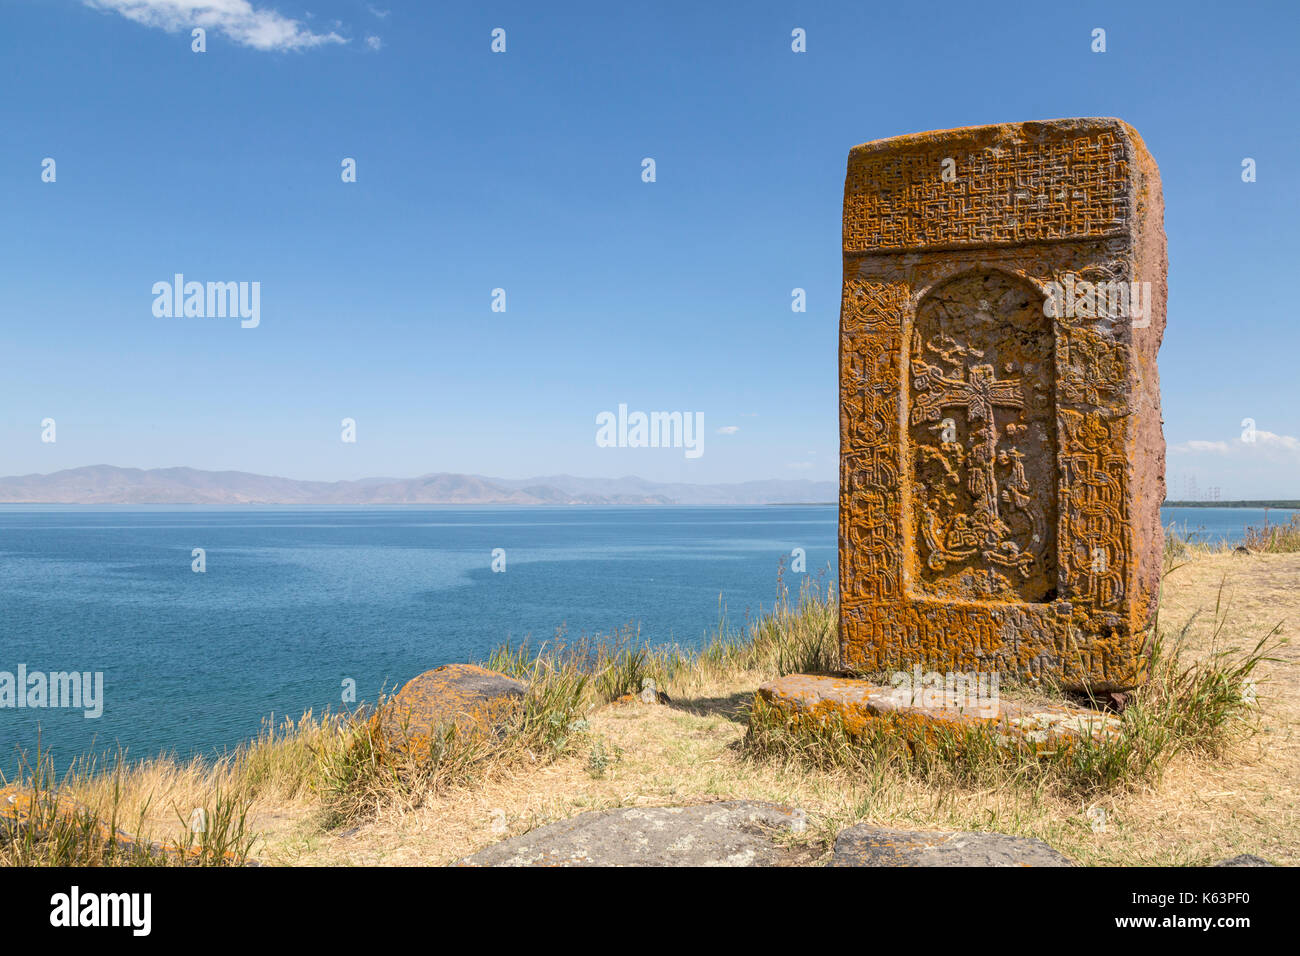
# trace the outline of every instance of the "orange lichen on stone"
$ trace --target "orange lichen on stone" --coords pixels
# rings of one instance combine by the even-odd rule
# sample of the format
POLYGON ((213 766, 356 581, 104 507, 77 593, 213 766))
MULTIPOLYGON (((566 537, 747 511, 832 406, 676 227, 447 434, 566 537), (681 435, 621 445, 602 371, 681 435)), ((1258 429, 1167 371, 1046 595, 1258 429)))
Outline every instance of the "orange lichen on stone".
POLYGON ((506 675, 471 664, 452 664, 430 670, 410 680, 374 717, 379 738, 395 748, 414 753, 421 753, 429 749, 434 735, 453 725, 462 733, 491 732, 506 723, 521 707, 527 685, 506 675))
MULTIPOLYGON (((0 839, 20 838, 31 828, 50 827, 50 815, 80 831, 87 820, 91 821, 98 838, 105 843, 113 842, 122 851, 146 851, 157 856, 178 856, 188 863, 198 863, 203 857, 202 847, 184 846, 170 841, 155 841, 146 843, 120 829, 113 829, 84 805, 63 795, 58 795, 52 810, 37 803, 38 799, 32 791, 15 783, 0 788, 0 839)), ((226 862, 233 865, 240 862, 233 853, 226 851, 223 855, 226 862)), ((245 860, 242 865, 257 865, 255 861, 245 860)), ((35 836, 38 840, 42 835, 36 832, 35 836)))
POLYGON ((960 706, 941 697, 933 704, 913 690, 875 684, 867 681, 829 676, 792 674, 761 685, 758 694, 764 704, 778 711, 790 725, 808 724, 824 726, 834 721, 851 736, 860 737, 879 731, 914 747, 933 746, 942 739, 959 747, 970 733, 987 733, 998 744, 1044 754, 1065 749, 1081 738, 1114 738, 1119 732, 1119 719, 1080 708, 1057 705, 1031 707, 994 698, 974 706, 960 706))
POLYGON ((948 130, 877 141, 850 150, 844 200, 841 334, 840 631, 842 668, 861 674, 911 669, 992 672, 1097 691, 1126 689, 1141 682, 1160 575, 1164 456, 1156 356, 1164 328, 1167 268, 1160 181, 1155 164, 1134 129, 1115 119, 1072 119, 948 130))

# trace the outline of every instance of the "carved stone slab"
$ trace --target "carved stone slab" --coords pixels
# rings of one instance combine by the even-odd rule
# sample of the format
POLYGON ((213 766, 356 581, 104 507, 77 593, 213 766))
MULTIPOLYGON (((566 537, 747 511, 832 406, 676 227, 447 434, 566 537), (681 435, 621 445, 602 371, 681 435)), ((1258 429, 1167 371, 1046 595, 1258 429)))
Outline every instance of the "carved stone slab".
POLYGON ((840 363, 841 411, 840 563, 842 667, 859 674, 912 669, 999 672, 1097 690, 1119 690, 1140 683, 1161 570, 1164 451, 1156 360, 1165 322, 1167 261, 1158 169, 1135 130, 1116 119, 1069 119, 930 132, 867 143, 850 150, 845 188, 840 363))

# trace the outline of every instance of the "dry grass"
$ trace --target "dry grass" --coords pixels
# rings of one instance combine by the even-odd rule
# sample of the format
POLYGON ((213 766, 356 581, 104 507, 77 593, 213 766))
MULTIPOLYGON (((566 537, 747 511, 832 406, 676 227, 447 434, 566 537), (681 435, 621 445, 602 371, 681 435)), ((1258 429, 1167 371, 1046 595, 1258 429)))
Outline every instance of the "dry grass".
POLYGON ((1218 554, 1231 552, 1234 548, 1220 539, 1204 539, 1198 532, 1178 529, 1177 525, 1170 525, 1164 532, 1163 555, 1164 574, 1167 574, 1185 562, 1198 558, 1218 554))
MULTIPOLYGON (((775 801, 805 808, 811 825, 803 838, 823 852, 840 828, 858 822, 909 828, 988 829, 1037 837, 1086 864, 1189 864, 1249 851, 1281 863, 1300 863, 1297 845, 1300 768, 1300 680, 1291 643, 1265 653, 1260 638, 1286 635, 1300 608, 1300 554, 1243 555, 1206 549, 1179 556, 1166 578, 1161 618, 1179 623, 1153 668, 1154 680, 1126 711, 1135 744, 1119 767, 1067 768, 935 760, 920 766, 888 760, 825 760, 745 743, 756 684, 786 672, 827 670, 833 662, 836 608, 830 589, 814 584, 739 635, 725 631, 700 652, 638 647, 628 634, 609 644, 504 649, 484 663, 553 689, 537 698, 533 723, 516 725, 497 748, 475 749, 454 738, 442 741, 443 753, 386 780, 356 760, 364 723, 336 716, 311 717, 269 733, 216 765, 161 759, 73 775, 58 792, 118 813, 156 839, 184 838, 180 815, 222 797, 247 815, 242 838, 257 834, 249 852, 265 864, 446 864, 498 840, 589 809, 744 798, 775 801), (612 703, 648 678, 670 695, 670 704, 612 703), (1258 705, 1243 708, 1242 686, 1257 687, 1258 705)), ((42 862, 20 858, 0 845, 0 862, 42 862)))
POLYGON ((1300 513, 1292 513, 1288 522, 1280 525, 1266 524, 1259 526, 1246 526, 1243 544, 1252 551, 1264 553, 1292 553, 1300 551, 1300 513))
POLYGON ((80 759, 59 773, 37 742, 35 753, 23 756, 16 784, 31 801, 34 819, 20 833, 7 832, 0 823, 0 865, 166 865, 181 862, 192 865, 237 865, 248 861, 256 837, 247 818, 253 806, 275 806, 287 811, 314 806, 325 760, 344 748, 350 719, 335 715, 317 716, 309 712, 296 720, 268 721, 259 735, 225 758, 179 760, 169 754, 145 760, 130 760, 120 753, 103 765, 95 758, 80 759), (131 839, 129 844, 109 835, 121 831, 131 839))
POLYGON ((430 734, 424 749, 394 750, 386 746, 380 720, 363 712, 354 716, 342 730, 343 744, 319 753, 317 786, 323 806, 322 826, 332 828, 364 820, 389 807, 408 810, 451 788, 471 786, 516 767, 538 767, 570 751, 583 733, 590 675, 565 657, 545 654, 530 656, 501 650, 493 656, 494 663, 529 685, 520 707, 513 711, 497 734, 465 730, 452 723, 430 734))
POLYGON ((1199 557, 1237 552, 1240 547, 1252 553, 1280 554, 1300 552, 1300 512, 1290 514, 1289 520, 1281 524, 1270 523, 1266 513, 1263 525, 1245 525, 1241 545, 1228 544, 1222 538, 1203 536, 1200 532, 1181 529, 1175 524, 1165 529, 1164 546, 1164 560, 1166 573, 1184 561, 1199 557))

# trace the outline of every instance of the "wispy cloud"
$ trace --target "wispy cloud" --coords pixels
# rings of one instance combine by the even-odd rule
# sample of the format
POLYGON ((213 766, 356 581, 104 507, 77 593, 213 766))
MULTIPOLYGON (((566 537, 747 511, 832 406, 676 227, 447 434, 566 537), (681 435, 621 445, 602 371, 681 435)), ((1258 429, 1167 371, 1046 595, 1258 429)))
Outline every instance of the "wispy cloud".
POLYGON ((217 31, 237 44, 261 51, 299 50, 348 41, 335 32, 315 33, 300 21, 282 15, 272 9, 255 7, 247 0, 84 0, 87 6, 117 13, 139 24, 176 33, 196 27, 217 31))
POLYGON ((1228 443, 1223 441, 1190 440, 1185 442, 1173 444, 1169 448, 1170 453, 1205 453, 1226 454, 1229 449, 1228 443))
POLYGON ((379 51, 383 45, 381 37, 370 35, 365 38, 366 46, 373 51, 379 51))
POLYGON ((1262 441, 1270 446, 1292 452, 1300 452, 1300 438, 1263 431, 1256 431, 1257 441, 1262 441))
POLYGON ((1196 439, 1170 444, 1168 448, 1167 474, 1171 497, 1197 497, 1196 489, 1206 490, 1214 488, 1223 500, 1243 499, 1298 498, 1297 483, 1300 478, 1300 438, 1259 429, 1226 439, 1196 439))
POLYGON ((1279 434, 1257 429, 1254 433, 1254 441, 1247 441, 1244 437, 1228 441, 1216 440, 1191 440, 1170 445, 1169 450, 1170 454, 1198 455, 1235 456, 1256 454, 1277 455, 1300 455, 1300 439, 1293 436, 1279 434))
POLYGON ((731 435, 736 433, 740 430, 739 426, 731 425, 719 427, 717 430, 717 434, 731 435))

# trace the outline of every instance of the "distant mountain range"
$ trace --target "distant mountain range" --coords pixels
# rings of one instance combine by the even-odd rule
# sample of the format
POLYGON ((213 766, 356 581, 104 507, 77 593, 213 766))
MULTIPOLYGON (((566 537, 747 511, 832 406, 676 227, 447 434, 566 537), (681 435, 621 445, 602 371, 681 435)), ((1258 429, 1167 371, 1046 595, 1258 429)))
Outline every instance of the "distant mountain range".
POLYGON ((304 481, 233 471, 207 471, 183 467, 146 470, 100 465, 58 471, 47 475, 0 477, 0 503, 127 504, 185 504, 380 505, 384 504, 637 505, 703 504, 708 505, 835 502, 838 492, 836 482, 803 480, 759 480, 728 484, 658 483, 632 476, 614 479, 585 478, 563 475, 524 479, 502 479, 462 474, 436 473, 405 479, 383 477, 337 482, 304 481))

